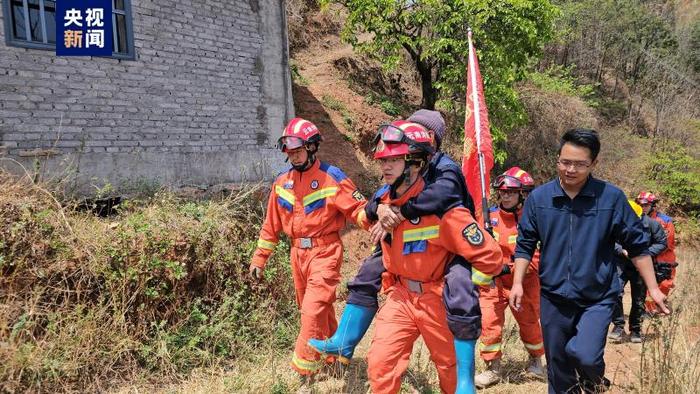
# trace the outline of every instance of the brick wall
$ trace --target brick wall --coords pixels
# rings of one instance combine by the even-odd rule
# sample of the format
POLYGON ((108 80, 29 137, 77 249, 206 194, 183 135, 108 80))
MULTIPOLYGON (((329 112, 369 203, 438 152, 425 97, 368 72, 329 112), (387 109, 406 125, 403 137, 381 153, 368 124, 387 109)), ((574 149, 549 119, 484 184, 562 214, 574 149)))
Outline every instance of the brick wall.
MULTIPOLYGON (((4 154, 32 167, 40 166, 45 176, 76 178, 83 191, 90 184, 112 183, 115 187, 138 178, 165 184, 209 184, 221 182, 268 179, 281 167, 280 156, 273 148, 277 135, 292 112, 286 52, 286 26, 280 0, 182 1, 165 3, 152 0, 132 0, 136 60, 119 60, 106 58, 56 57, 53 51, 10 47, 5 44, 3 23, 5 15, 0 15, 0 141, 4 154)), ((3 167, 18 171, 5 161, 3 167)))

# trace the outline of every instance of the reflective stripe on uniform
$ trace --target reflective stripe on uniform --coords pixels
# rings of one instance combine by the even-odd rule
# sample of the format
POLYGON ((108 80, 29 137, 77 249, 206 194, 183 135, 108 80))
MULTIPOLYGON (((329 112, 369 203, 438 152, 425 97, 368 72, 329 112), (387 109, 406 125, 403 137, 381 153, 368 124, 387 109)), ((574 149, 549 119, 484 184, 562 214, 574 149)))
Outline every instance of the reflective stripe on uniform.
POLYGON ((531 344, 523 342, 524 346, 529 350, 539 350, 543 348, 543 343, 541 342, 537 344, 531 344))
POLYGON ((439 225, 425 227, 409 230, 403 232, 403 243, 409 242, 439 238, 439 225))
POLYGON ((501 343, 499 342, 494 344, 488 345, 487 345, 482 342, 480 344, 480 351, 483 352, 497 352, 501 350, 501 343))
POLYGON ((498 232, 494 230, 493 231, 493 235, 495 240, 498 241, 500 237, 498 232))
POLYGON ((508 238, 508 244, 516 244, 517 238, 517 234, 515 235, 510 235, 508 238))
POLYGON ((275 242, 271 242, 263 239, 259 239, 257 243, 257 247, 263 249, 270 250, 274 250, 276 244, 275 242))
POLYGON ((324 198, 333 196, 338 192, 338 187, 328 187, 317 191, 305 196, 303 199, 303 205, 306 206, 324 198))
POLYGON ((359 227, 362 228, 363 224, 363 223, 366 219, 366 213, 363 208, 358 215, 357 217, 357 221, 356 222, 359 227))
POLYGON ((299 357, 294 352, 292 359, 292 364, 301 370, 312 372, 319 370, 322 366, 322 361, 320 360, 310 361, 303 359, 299 357))
POLYGON ((275 191, 278 196, 293 206, 294 206, 295 202, 295 197, 292 193, 278 185, 275 186, 275 191))
POLYGON ((471 277, 472 281, 475 285, 480 285, 485 286, 490 284, 492 280, 493 276, 485 274, 477 269, 473 267, 472 268, 472 273, 471 277))

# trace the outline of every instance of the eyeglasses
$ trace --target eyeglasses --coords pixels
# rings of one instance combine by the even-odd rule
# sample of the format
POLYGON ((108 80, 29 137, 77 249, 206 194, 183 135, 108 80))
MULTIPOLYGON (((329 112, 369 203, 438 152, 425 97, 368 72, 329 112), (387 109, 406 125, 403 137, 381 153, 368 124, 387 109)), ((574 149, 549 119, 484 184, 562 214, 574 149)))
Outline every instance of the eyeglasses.
POLYGON ((557 162, 558 165, 565 169, 567 169, 573 167, 576 171, 583 170, 587 168, 588 168, 593 164, 583 161, 577 161, 565 160, 559 159, 557 162))
POLYGON ((515 195, 520 193, 521 191, 518 189, 498 189, 497 192, 502 195, 515 195))
POLYGON ((404 143, 410 146, 416 146, 421 148, 431 154, 434 152, 433 148, 427 144, 418 142, 407 136, 406 135, 403 130, 391 124, 381 124, 373 140, 373 146, 376 146, 380 140, 386 143, 404 143))

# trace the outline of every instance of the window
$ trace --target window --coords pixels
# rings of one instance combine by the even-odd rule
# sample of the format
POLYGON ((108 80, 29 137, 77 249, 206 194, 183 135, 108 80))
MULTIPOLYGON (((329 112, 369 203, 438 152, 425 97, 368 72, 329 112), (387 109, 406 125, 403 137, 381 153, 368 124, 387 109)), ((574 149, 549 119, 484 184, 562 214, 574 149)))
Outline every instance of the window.
MULTIPOLYGON (((55 7, 55 1, 47 0, 7 0, 2 2, 5 19, 5 36, 7 45, 30 48, 54 50, 56 42, 55 7)), ((130 0, 112 0, 113 50, 112 57, 123 59, 134 59, 135 57, 130 0)))

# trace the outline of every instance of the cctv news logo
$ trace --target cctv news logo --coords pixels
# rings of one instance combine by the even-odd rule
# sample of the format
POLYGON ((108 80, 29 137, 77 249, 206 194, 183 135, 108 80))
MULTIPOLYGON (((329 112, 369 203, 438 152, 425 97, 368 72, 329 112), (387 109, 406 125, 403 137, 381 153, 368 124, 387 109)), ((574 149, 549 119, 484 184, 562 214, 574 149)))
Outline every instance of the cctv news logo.
POLYGON ((56 56, 112 56, 112 38, 113 34, 112 13, 112 0, 57 0, 56 5, 56 56))

